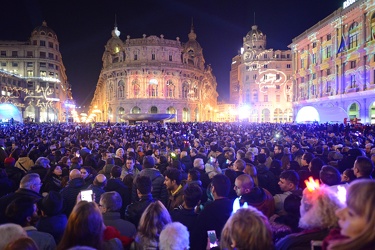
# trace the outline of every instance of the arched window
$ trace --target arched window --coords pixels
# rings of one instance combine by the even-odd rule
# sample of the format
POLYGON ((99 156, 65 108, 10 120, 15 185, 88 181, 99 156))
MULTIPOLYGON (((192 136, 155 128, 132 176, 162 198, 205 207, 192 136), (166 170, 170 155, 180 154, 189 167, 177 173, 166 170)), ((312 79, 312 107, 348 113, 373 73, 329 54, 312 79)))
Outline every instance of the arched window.
POLYGON ((109 94, 108 99, 111 99, 113 96, 113 85, 111 82, 109 85, 109 94))
POLYGON ((189 121, 189 115, 190 117, 189 110, 188 108, 184 108, 183 111, 183 122, 185 122, 189 121))
POLYGON ((283 118, 283 112, 280 108, 276 108, 274 111, 274 122, 282 122, 283 118))
POLYGON ((167 86, 167 97, 171 98, 175 97, 175 86, 172 80, 168 80, 166 84, 167 86))
POLYGON ((157 97, 158 95, 158 85, 152 85, 154 84, 150 85, 149 86, 149 97, 157 97))
POLYGON ((269 109, 263 109, 262 111, 262 115, 261 122, 270 122, 270 113, 269 109))
POLYGON ((158 113, 158 108, 156 106, 152 106, 150 110, 150 113, 154 114, 158 113))
POLYGON ((250 103, 250 90, 246 90, 246 95, 245 93, 246 97, 245 95, 245 101, 246 103, 250 103))
POLYGON ((357 22, 353 22, 350 27, 349 30, 349 40, 348 49, 352 49, 357 47, 358 45, 358 32, 359 34, 358 28, 358 24, 357 22))
POLYGON ((131 113, 134 114, 140 114, 141 113, 141 109, 137 106, 136 106, 132 108, 131 113))

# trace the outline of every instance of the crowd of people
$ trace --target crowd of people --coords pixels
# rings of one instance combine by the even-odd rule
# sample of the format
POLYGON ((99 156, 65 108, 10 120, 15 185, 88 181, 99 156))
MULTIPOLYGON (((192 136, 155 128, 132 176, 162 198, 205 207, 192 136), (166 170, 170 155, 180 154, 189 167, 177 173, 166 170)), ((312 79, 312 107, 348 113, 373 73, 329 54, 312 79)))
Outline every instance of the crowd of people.
POLYGON ((134 125, 118 124, 67 124, 0 124, 0 249, 194 249, 309 249, 313 246, 322 249, 375 249, 375 215, 372 211, 375 206, 375 183, 373 179, 375 156, 375 126, 358 124, 277 124, 191 122, 187 123, 143 123, 134 125))

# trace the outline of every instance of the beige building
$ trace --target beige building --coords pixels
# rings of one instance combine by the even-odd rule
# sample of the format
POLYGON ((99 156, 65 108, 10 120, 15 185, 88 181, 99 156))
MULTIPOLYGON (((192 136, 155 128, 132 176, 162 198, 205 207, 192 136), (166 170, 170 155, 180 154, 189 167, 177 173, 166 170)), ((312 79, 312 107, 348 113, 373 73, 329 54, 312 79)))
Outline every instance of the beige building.
POLYGON ((32 31, 30 39, 24 42, 16 41, 0 41, 0 84, 1 88, 0 99, 0 103, 8 103, 18 108, 22 115, 23 119, 29 119, 30 121, 43 122, 51 121, 54 122, 67 120, 66 112, 70 111, 65 104, 73 104, 71 89, 68 83, 62 58, 59 48, 59 43, 55 33, 44 21, 41 26, 37 27, 32 31))
POLYGON ((201 47, 197 41, 193 26, 188 36, 188 41, 184 44, 177 36, 176 40, 168 40, 163 36, 145 35, 141 38, 132 38, 128 35, 125 41, 120 39, 120 32, 116 26, 112 32, 112 36, 106 44, 102 59, 103 65, 90 108, 91 117, 96 121, 124 122, 126 114, 173 114, 177 116, 171 121, 207 121, 214 120, 218 94, 216 90, 217 83, 210 66, 206 66, 201 47))
POLYGON ((343 122, 345 118, 353 120, 359 120, 363 123, 375 123, 375 83, 374 79, 375 65, 375 0, 348 0, 343 2, 343 6, 321 21, 294 39, 291 45, 293 62, 293 98, 294 116, 297 121, 314 121, 327 122, 334 121, 343 122))
POLYGON ((237 105, 237 111, 239 120, 254 122, 292 122, 292 73, 291 50, 275 50, 266 48, 266 35, 261 32, 255 24, 243 39, 243 47, 239 55, 235 56, 232 60, 232 64, 230 74, 230 102, 237 105))

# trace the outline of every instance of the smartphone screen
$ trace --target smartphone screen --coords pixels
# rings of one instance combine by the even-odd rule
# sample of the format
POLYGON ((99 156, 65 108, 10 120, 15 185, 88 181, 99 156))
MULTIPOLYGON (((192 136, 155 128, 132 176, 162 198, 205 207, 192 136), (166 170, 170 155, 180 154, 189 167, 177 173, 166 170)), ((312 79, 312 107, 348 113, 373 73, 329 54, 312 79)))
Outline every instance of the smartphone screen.
POLYGON ((211 230, 207 231, 207 233, 209 238, 210 244, 210 248, 218 246, 217 243, 217 239, 215 230, 211 230))
POLYGON ((93 198, 93 191, 91 190, 82 190, 81 193, 81 200, 84 201, 92 202, 93 201, 92 196, 93 198))

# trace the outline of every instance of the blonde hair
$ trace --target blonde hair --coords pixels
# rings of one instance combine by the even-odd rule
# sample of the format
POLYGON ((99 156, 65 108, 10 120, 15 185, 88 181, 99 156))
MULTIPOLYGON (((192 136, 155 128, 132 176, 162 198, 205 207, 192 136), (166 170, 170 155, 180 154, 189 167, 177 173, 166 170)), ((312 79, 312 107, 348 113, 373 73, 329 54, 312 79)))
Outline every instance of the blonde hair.
POLYGON ((223 249, 227 249, 231 250, 236 249, 241 250, 250 249, 254 250, 273 249, 273 245, 272 234, 268 220, 261 212, 256 209, 252 207, 246 208, 241 208, 229 218, 224 227, 222 231, 220 243, 220 247, 223 249))
POLYGON ((159 241, 159 235, 166 225, 172 222, 170 215, 168 211, 163 204, 159 201, 155 201, 150 204, 143 213, 140 220, 138 229, 138 233, 142 236, 154 240, 159 241))
POLYGON ((373 249, 375 244, 375 214, 373 210, 375 206, 375 181, 370 179, 362 179, 353 181, 350 185, 347 192, 347 198, 346 203, 349 208, 354 210, 355 213, 359 216, 365 217, 367 222, 366 226, 363 229, 361 234, 354 238, 343 240, 332 241, 332 244, 330 244, 328 249, 336 250, 367 249, 373 249))
POLYGON ((255 166, 251 164, 246 164, 246 166, 244 172, 245 173, 251 176, 254 182, 255 186, 258 186, 259 184, 257 175, 257 171, 255 166))
POLYGON ((335 211, 343 206, 336 196, 332 191, 322 185, 321 187, 315 190, 311 191, 306 188, 304 189, 300 209, 301 217, 299 223, 299 227, 305 229, 320 228, 322 229, 338 227, 338 219, 336 215, 335 216, 335 211))

